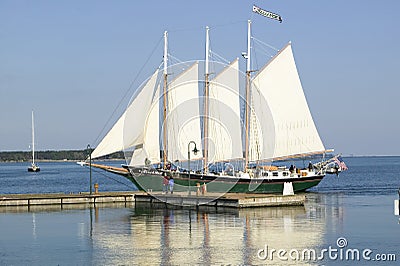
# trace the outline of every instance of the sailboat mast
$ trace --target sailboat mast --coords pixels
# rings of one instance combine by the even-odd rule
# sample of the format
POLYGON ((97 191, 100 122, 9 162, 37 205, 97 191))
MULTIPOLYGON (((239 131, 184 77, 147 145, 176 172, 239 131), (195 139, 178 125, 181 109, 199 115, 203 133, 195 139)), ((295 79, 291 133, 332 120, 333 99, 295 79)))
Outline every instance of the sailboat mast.
POLYGON ((249 158, 249 134, 250 102, 250 98, 251 66, 251 45, 250 47, 251 39, 251 20, 248 20, 248 25, 247 46, 247 55, 246 60, 247 58, 246 77, 246 97, 245 107, 246 105, 245 112, 245 168, 244 166, 245 171, 247 171, 249 158))
POLYGON ((209 104, 209 28, 207 25, 206 30, 206 40, 205 67, 205 78, 204 97, 204 172, 208 174, 208 136, 209 104))
POLYGON ((167 78, 168 74, 167 72, 168 54, 167 56, 168 50, 168 35, 166 30, 164 33, 164 55, 163 57, 164 63, 163 78, 164 76, 163 93, 163 155, 164 169, 166 168, 167 158, 167 127, 166 123, 167 111, 167 78))
POLYGON ((36 164, 35 163, 35 154, 34 156, 35 148, 35 140, 34 136, 35 138, 34 133, 34 114, 32 110, 32 122, 31 120, 32 126, 32 165, 36 164))

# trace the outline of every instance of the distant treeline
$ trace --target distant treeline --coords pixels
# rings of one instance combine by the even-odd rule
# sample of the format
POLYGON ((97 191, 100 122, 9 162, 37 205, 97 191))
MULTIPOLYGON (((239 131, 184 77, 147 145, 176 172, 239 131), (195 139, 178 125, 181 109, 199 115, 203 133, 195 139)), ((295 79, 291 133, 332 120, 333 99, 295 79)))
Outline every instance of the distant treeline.
MULTIPOLYGON (((51 150, 47 151, 35 151, 35 160, 42 161, 51 160, 59 161, 62 160, 71 160, 75 161, 84 160, 89 156, 88 150, 66 150, 56 151, 51 150)), ((28 151, 9 151, 5 152, 0 152, 0 162, 14 162, 18 161, 23 162, 32 160, 32 152, 28 151)), ((124 152, 116 152, 100 159, 124 159, 124 152)))

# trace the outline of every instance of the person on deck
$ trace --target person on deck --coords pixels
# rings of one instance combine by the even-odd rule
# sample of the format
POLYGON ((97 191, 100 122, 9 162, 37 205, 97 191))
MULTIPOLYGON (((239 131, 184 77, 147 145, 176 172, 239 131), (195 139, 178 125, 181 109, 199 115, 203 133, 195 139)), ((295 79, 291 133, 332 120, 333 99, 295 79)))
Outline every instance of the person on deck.
POLYGON ((174 181, 173 177, 170 177, 169 181, 169 185, 170 193, 173 194, 174 182, 174 181))
POLYGON ((313 165, 310 160, 308 167, 308 170, 311 172, 313 169, 313 165))
POLYGON ((166 174, 164 174, 163 179, 163 183, 162 192, 163 194, 168 193, 168 188, 169 182, 168 178, 166 174))

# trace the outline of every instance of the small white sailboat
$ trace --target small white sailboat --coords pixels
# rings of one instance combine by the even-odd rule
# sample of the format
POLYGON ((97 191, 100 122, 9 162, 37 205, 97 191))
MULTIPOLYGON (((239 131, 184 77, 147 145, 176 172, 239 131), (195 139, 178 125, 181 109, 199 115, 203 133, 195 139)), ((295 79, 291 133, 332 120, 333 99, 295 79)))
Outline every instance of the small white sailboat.
POLYGON ((30 167, 28 167, 28 172, 38 172, 40 171, 40 167, 35 164, 35 142, 34 125, 34 113, 32 110, 32 162, 30 167))

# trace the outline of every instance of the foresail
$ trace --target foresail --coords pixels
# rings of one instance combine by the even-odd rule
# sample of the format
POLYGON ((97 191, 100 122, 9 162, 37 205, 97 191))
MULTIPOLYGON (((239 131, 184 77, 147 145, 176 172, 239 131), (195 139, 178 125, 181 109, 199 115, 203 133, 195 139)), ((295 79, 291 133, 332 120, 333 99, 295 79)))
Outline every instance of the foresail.
POLYGON ((93 159, 107 155, 116 152, 123 150, 123 138, 122 140, 123 132, 123 127, 125 119, 126 114, 125 111, 122 115, 103 139, 97 146, 95 150, 91 153, 92 159, 93 159))
POLYGON ((209 119, 208 123, 209 127, 208 134, 209 139, 208 144, 209 162, 241 158, 243 157, 241 133, 240 106, 239 77, 238 58, 213 79, 209 82, 209 119))
POLYGON ((155 93, 153 99, 148 116, 146 120, 144 128, 144 132, 143 145, 134 150, 131 160, 130 165, 133 166, 142 166, 148 163, 152 163, 152 164, 160 162, 160 155, 159 132, 159 122, 160 112, 159 108, 160 98, 160 85, 158 85, 155 93))
POLYGON ((138 145, 143 143, 144 134, 143 134, 145 122, 150 108, 159 71, 157 69, 156 71, 142 88, 135 98, 129 105, 126 110, 98 145, 92 154, 92 158, 97 158, 138 145))
MULTIPOLYGON (((263 142, 262 146, 258 147, 259 153, 255 155, 251 160, 259 160, 293 155, 304 154, 325 150, 324 146, 317 131, 306 100, 295 63, 290 42, 253 78, 252 85, 252 95, 254 111, 256 118, 261 124, 257 123, 261 129, 251 130, 252 137, 256 139, 255 133, 259 134, 258 138, 266 139, 271 137, 272 141, 263 142)), ((252 148, 256 150, 257 146, 252 148)))
POLYGON ((192 155, 190 159, 197 159, 202 158, 199 106, 198 79, 198 63, 196 62, 172 81, 168 86, 168 103, 166 124, 167 130, 167 138, 168 160, 172 161, 179 160, 187 160, 188 145, 190 141, 194 141, 196 144, 199 151, 196 155, 192 155))

